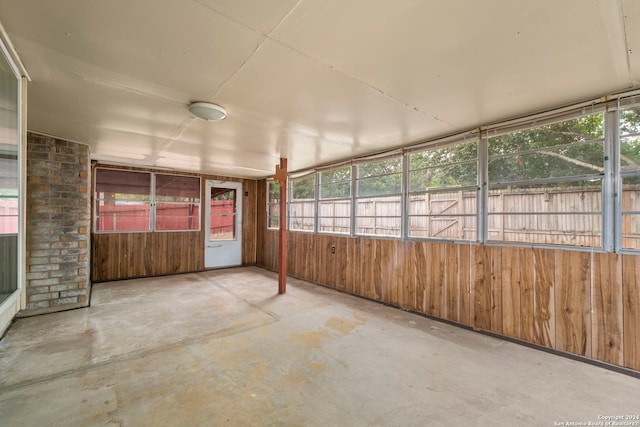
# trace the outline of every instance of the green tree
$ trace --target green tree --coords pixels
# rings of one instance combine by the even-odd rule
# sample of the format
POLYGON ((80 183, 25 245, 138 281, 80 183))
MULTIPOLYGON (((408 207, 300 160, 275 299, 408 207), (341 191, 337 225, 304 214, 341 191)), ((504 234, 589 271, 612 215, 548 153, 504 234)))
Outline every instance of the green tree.
POLYGON ((296 200, 305 199, 315 199, 315 173, 307 177, 292 180, 292 199, 296 200))
POLYGON ((358 165, 358 187, 357 192, 358 196, 372 196, 392 194, 397 194, 401 192, 402 184, 402 161, 401 157, 394 157, 394 158, 383 160, 377 162, 365 163, 358 165))
POLYGON ((507 182, 555 178, 560 178, 556 185, 562 185, 562 178, 590 175, 601 175, 604 171, 604 154, 603 147, 604 125, 602 114, 595 114, 540 127, 516 132, 489 139, 489 182, 507 182))
POLYGON ((320 174, 320 199, 347 198, 351 196, 351 166, 344 166, 344 167, 322 172, 320 174))
POLYGON ((430 188, 459 187, 477 185, 477 142, 473 141, 428 150, 411 154, 409 162, 410 169, 409 178, 409 191, 423 191, 430 188))

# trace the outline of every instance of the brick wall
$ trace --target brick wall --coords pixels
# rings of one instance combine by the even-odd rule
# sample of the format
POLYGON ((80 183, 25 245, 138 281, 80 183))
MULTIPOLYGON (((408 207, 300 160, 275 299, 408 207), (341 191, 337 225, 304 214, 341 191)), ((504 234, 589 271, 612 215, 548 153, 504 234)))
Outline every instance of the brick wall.
POLYGON ((87 306, 89 302, 90 288, 89 276, 90 202, 90 166, 88 146, 39 135, 27 134, 27 152, 26 273, 26 289, 27 299, 26 308, 19 315, 33 315, 87 306))

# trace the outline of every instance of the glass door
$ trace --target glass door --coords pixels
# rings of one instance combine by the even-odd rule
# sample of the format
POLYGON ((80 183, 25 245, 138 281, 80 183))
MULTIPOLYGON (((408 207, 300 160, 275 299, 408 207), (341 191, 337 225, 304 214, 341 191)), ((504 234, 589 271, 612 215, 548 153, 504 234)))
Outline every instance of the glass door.
POLYGON ((241 196, 242 190, 242 183, 208 180, 206 185, 207 197, 206 205, 205 268, 215 268, 242 265, 242 200, 241 196))

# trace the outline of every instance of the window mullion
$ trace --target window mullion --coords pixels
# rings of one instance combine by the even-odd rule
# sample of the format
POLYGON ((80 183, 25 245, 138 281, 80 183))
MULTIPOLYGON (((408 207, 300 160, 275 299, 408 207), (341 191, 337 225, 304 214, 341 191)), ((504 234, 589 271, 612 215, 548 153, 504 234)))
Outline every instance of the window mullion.
POLYGON ((603 247, 605 251, 619 251, 622 246, 622 233, 621 226, 622 222, 621 207, 621 197, 620 162, 619 123, 620 115, 619 110, 610 111, 605 114, 605 145, 604 150, 605 160, 604 164, 605 170, 603 187, 603 247))
POLYGON ((156 174, 151 172, 151 184, 150 193, 151 191, 150 198, 150 231, 154 232, 156 229, 156 204, 155 200, 156 190, 156 174))
POLYGON ((408 189, 409 175, 409 155, 404 153, 403 158, 401 188, 402 192, 401 201, 401 233, 400 238, 405 239, 409 234, 408 230, 409 226, 408 213, 408 197, 409 193, 408 189))
POLYGON ((488 239, 488 154, 488 145, 486 133, 479 135, 478 148, 478 183, 477 212, 477 234, 476 239, 478 242, 485 243, 488 239))
POLYGON ((356 203, 357 181, 357 165, 353 164, 351 167, 351 200, 350 235, 355 237, 356 221, 356 203))

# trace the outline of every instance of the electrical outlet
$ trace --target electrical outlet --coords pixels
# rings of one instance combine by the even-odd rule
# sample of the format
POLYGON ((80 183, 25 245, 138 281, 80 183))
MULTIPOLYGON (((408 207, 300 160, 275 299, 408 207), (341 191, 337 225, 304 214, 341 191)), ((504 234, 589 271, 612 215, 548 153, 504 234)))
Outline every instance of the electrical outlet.
POLYGON ((336 250, 335 246, 333 244, 331 247, 331 253, 335 254, 336 250))

